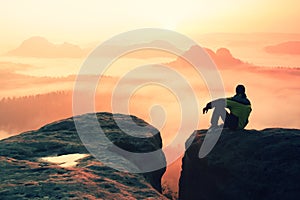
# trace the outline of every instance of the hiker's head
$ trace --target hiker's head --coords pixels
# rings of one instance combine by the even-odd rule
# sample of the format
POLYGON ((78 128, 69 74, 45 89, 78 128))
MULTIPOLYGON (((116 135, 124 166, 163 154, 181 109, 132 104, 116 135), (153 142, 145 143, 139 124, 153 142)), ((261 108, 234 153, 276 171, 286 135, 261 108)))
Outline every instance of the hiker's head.
POLYGON ((236 90, 236 94, 245 94, 245 87, 242 85, 237 85, 236 90))

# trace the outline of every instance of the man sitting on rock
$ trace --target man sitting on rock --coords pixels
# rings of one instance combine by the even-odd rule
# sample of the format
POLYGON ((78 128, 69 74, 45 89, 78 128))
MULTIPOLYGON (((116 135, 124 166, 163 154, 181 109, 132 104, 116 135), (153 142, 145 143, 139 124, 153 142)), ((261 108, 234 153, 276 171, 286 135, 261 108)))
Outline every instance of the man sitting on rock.
POLYGON ((247 97, 245 93, 245 87, 242 85, 238 85, 236 88, 236 95, 230 98, 226 98, 218 99, 207 104, 203 109, 203 114, 207 113, 209 109, 214 108, 214 110, 211 121, 211 128, 218 128, 218 123, 220 116, 224 123, 223 127, 235 130, 236 129, 243 129, 248 123, 248 118, 250 114, 251 110, 252 111, 250 102, 247 97), (224 109, 227 108, 230 110, 230 114, 224 109))

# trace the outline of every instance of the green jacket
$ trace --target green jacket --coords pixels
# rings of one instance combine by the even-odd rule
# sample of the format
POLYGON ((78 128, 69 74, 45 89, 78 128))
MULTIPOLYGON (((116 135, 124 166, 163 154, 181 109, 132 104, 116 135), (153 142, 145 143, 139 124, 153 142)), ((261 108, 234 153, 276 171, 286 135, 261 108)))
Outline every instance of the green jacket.
POLYGON ((238 122, 238 127, 239 129, 243 129, 248 123, 248 118, 252 110, 250 101, 247 99, 246 95, 235 95, 235 96, 230 98, 226 98, 226 106, 230 111, 230 113, 238 117, 239 121, 238 122))

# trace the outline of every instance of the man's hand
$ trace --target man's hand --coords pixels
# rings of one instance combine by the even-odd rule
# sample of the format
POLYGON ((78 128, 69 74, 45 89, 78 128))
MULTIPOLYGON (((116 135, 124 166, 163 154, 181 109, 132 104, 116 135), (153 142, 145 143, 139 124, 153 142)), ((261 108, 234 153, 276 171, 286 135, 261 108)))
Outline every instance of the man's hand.
POLYGON ((203 114, 207 113, 209 109, 210 108, 204 107, 203 110, 203 114))

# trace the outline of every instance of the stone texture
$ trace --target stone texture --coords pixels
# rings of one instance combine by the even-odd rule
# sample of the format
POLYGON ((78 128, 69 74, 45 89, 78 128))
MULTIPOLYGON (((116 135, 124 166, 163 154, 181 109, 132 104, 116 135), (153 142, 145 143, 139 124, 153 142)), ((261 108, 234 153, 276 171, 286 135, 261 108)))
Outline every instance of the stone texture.
POLYGON ((241 130, 237 131, 223 130, 221 136, 213 150, 205 157, 201 159, 198 158, 198 153, 206 133, 206 130, 195 131, 193 134, 196 136, 191 145, 186 151, 182 161, 182 168, 179 186, 179 199, 184 200, 203 200, 226 199, 230 200, 239 199, 248 200, 253 199, 300 199, 300 156, 300 131, 293 129, 266 129, 261 131, 249 130, 241 130))
MULTIPOLYGON (((161 193, 161 178, 166 168, 142 174, 137 174, 119 171, 107 166, 102 162, 91 156, 79 160, 77 166, 64 168, 56 164, 41 161, 41 157, 56 156, 77 153, 89 154, 85 147, 78 136, 75 129, 73 117, 52 123, 41 128, 39 130, 26 132, 0 141, 0 199, 166 199, 161 193)), ((162 145, 160 134, 156 129, 140 119, 133 116, 123 115, 119 114, 114 116, 123 121, 128 129, 127 131, 132 131, 132 136, 128 135, 118 128, 111 113, 97 113, 98 120, 107 137, 116 145, 129 151, 138 152, 149 152, 155 150, 160 149, 162 145), (137 125, 147 127, 148 138, 140 138, 134 137, 134 132, 138 131, 131 129, 137 125), (135 124, 132 124, 132 119, 135 124)), ((78 116, 76 120, 86 120, 81 122, 88 124, 91 123, 87 114, 82 116, 78 116)), ((139 167, 138 161, 128 159, 127 163, 139 167)), ((165 165, 166 162, 163 151, 158 159, 165 165)), ((114 157, 114 152, 110 155, 114 157)), ((118 155, 115 159, 119 159, 118 155)), ((126 162, 125 157, 123 162, 126 162)))

